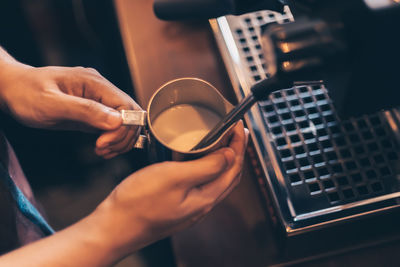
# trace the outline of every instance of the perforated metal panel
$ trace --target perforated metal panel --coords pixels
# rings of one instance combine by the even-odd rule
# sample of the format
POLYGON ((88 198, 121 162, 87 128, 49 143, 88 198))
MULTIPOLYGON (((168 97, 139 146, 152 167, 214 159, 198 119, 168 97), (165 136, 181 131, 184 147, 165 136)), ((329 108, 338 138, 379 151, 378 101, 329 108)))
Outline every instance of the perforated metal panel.
MULTIPOLYGON (((390 208, 399 207, 400 185, 397 177, 400 173, 399 150, 393 129, 399 126, 387 122, 391 115, 384 112, 343 121, 337 115, 327 89, 322 85, 308 85, 281 90, 271 95, 268 100, 261 103, 250 111, 246 120, 250 129, 264 172, 266 184, 273 194, 273 199, 279 209, 278 213, 287 231, 295 233, 311 229, 315 226, 327 225, 351 217, 355 217, 390 208)), ((285 15, 269 11, 257 12, 236 17, 232 16, 220 18, 211 24, 238 98, 248 94, 252 84, 258 81, 269 77, 259 41, 260 28, 270 23, 286 23, 294 20, 287 8, 285 15)), ((400 114, 396 109, 395 113, 400 114)))
POLYGON ((288 185, 296 189, 300 187, 312 197, 323 196, 332 205, 342 204, 375 196, 390 193, 390 186, 386 187, 385 184, 396 179, 397 172, 395 167, 399 158, 397 149, 392 141, 392 137, 389 131, 378 114, 341 122, 336 115, 326 90, 323 86, 304 86, 274 93, 268 101, 260 104, 267 124, 271 131, 279 156, 286 174, 288 185))
POLYGON ((266 70, 265 60, 262 52, 262 48, 259 39, 260 30, 261 26, 272 23, 286 23, 293 20, 291 14, 280 14, 275 12, 265 11, 259 12, 237 17, 237 23, 238 23, 234 29, 234 36, 236 44, 239 49, 241 57, 247 68, 248 74, 252 81, 256 82, 267 77, 266 70))

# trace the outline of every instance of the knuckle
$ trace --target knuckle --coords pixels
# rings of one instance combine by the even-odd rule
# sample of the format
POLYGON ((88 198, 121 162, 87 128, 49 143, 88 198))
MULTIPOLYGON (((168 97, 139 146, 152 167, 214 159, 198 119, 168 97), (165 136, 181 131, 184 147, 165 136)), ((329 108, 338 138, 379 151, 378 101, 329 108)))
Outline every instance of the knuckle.
POLYGON ((92 118, 85 118, 94 121, 97 117, 97 120, 107 120, 108 116, 109 116, 107 111, 109 108, 102 105, 93 100, 87 100, 82 103, 82 109, 84 110, 85 114, 92 114, 90 115, 94 117, 92 118))
POLYGON ((93 101, 86 101, 84 102, 85 104, 84 103, 85 108, 89 111, 93 111, 96 110, 97 104, 93 101))
POLYGON ((85 68, 81 66, 78 66, 71 68, 75 71, 80 72, 84 72, 85 70, 85 68))
POLYGON ((101 74, 95 69, 91 67, 87 67, 89 68, 85 68, 86 71, 92 74, 99 75, 101 74))
POLYGON ((141 109, 129 95, 122 91, 120 91, 119 94, 118 93, 121 103, 121 109, 126 109, 139 110, 141 109))

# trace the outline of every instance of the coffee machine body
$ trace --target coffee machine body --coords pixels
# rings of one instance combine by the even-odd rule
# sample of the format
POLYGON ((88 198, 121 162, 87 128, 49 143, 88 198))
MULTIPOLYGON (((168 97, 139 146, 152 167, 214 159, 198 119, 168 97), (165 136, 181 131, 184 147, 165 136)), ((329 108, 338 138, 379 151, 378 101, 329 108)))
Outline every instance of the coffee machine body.
POLYGON ((304 16, 311 20, 320 19, 329 25, 333 38, 342 41, 346 48, 342 55, 336 55, 343 58, 341 62, 333 67, 327 66, 324 70, 322 78, 327 86, 330 94, 338 113, 344 118, 366 114, 370 114, 379 110, 392 108, 400 105, 400 92, 398 86, 400 79, 398 72, 400 56, 400 36, 397 32, 400 27, 400 5, 392 1, 350 0, 352 1, 329 1, 304 0, 296 1, 287 1, 295 18, 304 16))

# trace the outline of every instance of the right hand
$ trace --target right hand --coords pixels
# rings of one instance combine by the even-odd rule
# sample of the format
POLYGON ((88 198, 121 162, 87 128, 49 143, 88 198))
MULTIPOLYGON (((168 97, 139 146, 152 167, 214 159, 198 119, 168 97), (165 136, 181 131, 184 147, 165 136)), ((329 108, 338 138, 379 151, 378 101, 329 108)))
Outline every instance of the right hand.
POLYGON ((8 113, 20 122, 27 126, 39 128, 72 130, 101 131, 101 136, 97 139, 95 153, 105 158, 110 158, 132 149, 140 132, 139 127, 122 126, 122 120, 119 111, 125 109, 141 110, 141 108, 128 95, 121 91, 94 69, 79 67, 74 68, 64 67, 46 67, 36 68, 14 61, 0 66, 0 109, 8 113))
POLYGON ((110 235, 108 240, 113 240, 116 253, 125 255, 167 236, 192 224, 206 214, 218 203, 230 193, 239 182, 242 168, 245 149, 247 142, 248 131, 243 129, 243 123, 239 122, 235 127, 228 147, 222 148, 208 155, 196 160, 183 162, 166 162, 152 165, 140 170, 126 178, 94 212, 101 216, 97 221, 102 224, 103 232, 110 235))

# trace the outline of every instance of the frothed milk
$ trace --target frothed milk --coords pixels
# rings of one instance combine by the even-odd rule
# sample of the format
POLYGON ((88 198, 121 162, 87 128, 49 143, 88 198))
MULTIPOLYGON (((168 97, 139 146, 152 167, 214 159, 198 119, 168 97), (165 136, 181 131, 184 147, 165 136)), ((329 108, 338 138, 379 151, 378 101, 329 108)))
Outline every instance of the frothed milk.
POLYGON ((189 151, 218 123, 221 118, 218 114, 206 108, 195 105, 182 104, 171 107, 159 114, 155 119, 153 123, 153 128, 158 138, 167 144, 172 148, 179 151, 189 151))

